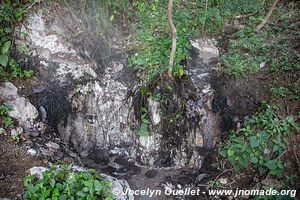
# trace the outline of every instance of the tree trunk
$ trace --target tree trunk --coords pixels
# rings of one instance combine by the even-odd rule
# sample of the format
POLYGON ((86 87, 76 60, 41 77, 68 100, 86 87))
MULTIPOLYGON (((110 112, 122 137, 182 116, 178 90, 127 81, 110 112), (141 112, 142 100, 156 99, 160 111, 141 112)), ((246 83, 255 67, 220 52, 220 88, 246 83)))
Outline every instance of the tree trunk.
POLYGON ((168 5, 168 19, 169 25, 171 29, 172 37, 172 48, 170 53, 169 66, 167 74, 171 78, 173 77, 172 72, 173 71, 174 59, 176 50, 177 34, 176 28, 173 22, 172 14, 173 0, 169 0, 168 5))

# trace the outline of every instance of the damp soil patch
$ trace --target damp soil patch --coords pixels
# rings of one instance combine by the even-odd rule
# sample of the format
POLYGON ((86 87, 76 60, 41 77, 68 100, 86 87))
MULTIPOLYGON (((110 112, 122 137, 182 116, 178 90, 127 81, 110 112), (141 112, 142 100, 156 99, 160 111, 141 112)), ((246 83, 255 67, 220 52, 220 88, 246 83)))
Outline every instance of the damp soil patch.
POLYGON ((5 198, 12 198, 19 197, 24 192, 23 181, 24 176, 28 175, 29 169, 35 166, 46 166, 46 161, 36 158, 27 154, 26 149, 22 146, 11 141, 9 141, 9 138, 3 137, 1 134, 0 139, 0 193, 0 197, 5 198))

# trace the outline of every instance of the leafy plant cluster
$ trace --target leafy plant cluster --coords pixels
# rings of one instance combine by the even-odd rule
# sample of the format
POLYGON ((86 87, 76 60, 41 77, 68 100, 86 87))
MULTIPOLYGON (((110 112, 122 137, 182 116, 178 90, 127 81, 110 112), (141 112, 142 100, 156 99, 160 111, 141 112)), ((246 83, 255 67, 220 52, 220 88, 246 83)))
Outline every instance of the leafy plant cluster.
POLYGON ((44 172, 41 179, 39 180, 34 176, 28 176, 24 178, 25 192, 22 199, 39 200, 47 199, 68 200, 87 200, 96 200, 101 199, 112 200, 113 198, 111 191, 112 183, 108 181, 101 179, 97 172, 93 170, 77 172, 73 172, 72 166, 68 165, 64 165, 59 167, 54 167, 44 172))
POLYGON ((150 122, 148 116, 149 111, 148 110, 146 107, 141 107, 141 123, 139 131, 138 130, 138 135, 141 136, 148 136, 149 134, 149 130, 150 122))
POLYGON ((299 126, 295 121, 293 117, 289 116, 285 118, 280 118, 276 115, 274 107, 268 105, 265 112, 259 113, 252 117, 250 121, 242 129, 237 132, 232 132, 229 137, 229 138, 220 149, 220 155, 228 159, 235 169, 238 170, 245 168, 252 167, 262 173, 266 172, 268 170, 270 175, 281 178, 286 167, 281 160, 281 156, 288 150, 288 139, 290 134, 295 130, 299 130, 299 126))
POLYGON ((263 32, 258 33, 255 26, 264 19, 262 16, 255 17, 251 15, 245 23, 247 27, 234 34, 235 38, 229 42, 229 50, 223 55, 221 60, 224 70, 227 74, 235 77, 239 77, 252 74, 256 72, 265 65, 269 66, 271 72, 275 74, 284 72, 285 73, 300 69, 299 61, 300 59, 298 54, 290 48, 288 43, 290 39, 289 37, 296 37, 297 33, 293 36, 287 35, 289 21, 283 16, 278 16, 278 20, 283 21, 281 25, 266 26, 263 32))
POLYGON ((14 123, 14 122, 12 118, 8 116, 8 113, 13 110, 12 106, 7 104, 1 104, 0 107, 0 118, 2 119, 1 122, 1 126, 5 128, 7 128, 11 127, 14 123))
POLYGON ((27 11, 25 5, 28 1, 21 1, 19 0, 15 1, 7 0, 3 0, 0 6, 0 64, 0 78, 6 80, 10 78, 11 76, 17 78, 29 78, 33 76, 33 70, 23 70, 17 62, 11 55, 12 46, 13 42, 13 31, 15 24, 22 20, 24 15, 27 11))
MULTIPOLYGON (((173 70, 174 76, 181 77, 184 73, 185 61, 189 55, 189 50, 191 49, 190 40, 191 39, 198 36, 201 30, 210 34, 217 34, 221 32, 225 24, 229 18, 236 14, 251 13, 261 11, 263 8, 263 3, 259 0, 253 2, 243 1, 237 1, 235 5, 230 7, 227 5, 231 5, 231 1, 227 0, 215 0, 211 1, 199 0, 188 1, 180 0, 175 2, 173 10, 173 17, 177 32, 177 46, 173 70)), ((171 46, 171 41, 170 30, 167 18, 167 1, 162 1, 154 0, 149 2, 141 1, 134 1, 131 5, 126 4, 125 7, 129 10, 133 10, 137 13, 132 17, 136 21, 135 28, 137 33, 138 47, 137 53, 130 58, 130 65, 135 69, 137 69, 143 72, 147 78, 147 82, 153 80, 157 75, 165 73, 168 67, 168 62, 171 46)), ((122 8, 114 6, 115 9, 120 9, 122 8)))
POLYGON ((261 67, 260 64, 263 63, 267 63, 271 59, 267 56, 272 49, 272 44, 268 43, 269 35, 268 33, 264 32, 260 34, 257 33, 254 27, 250 27, 241 30, 235 34, 238 38, 238 39, 230 41, 229 47, 230 51, 223 55, 222 56, 222 64, 226 73, 235 77, 243 76, 244 75, 251 74, 257 71, 261 67))
POLYGON ((294 101, 298 101, 300 98, 300 84, 299 82, 295 82, 288 87, 281 86, 277 87, 271 87, 270 89, 274 97, 279 99, 280 98, 285 98, 289 97, 294 101))
MULTIPOLYGON (((130 58, 130 65, 135 69, 143 71, 146 75, 148 81, 152 80, 159 74, 164 74, 168 67, 171 44, 171 40, 170 36, 166 10, 167 10, 167 2, 155 0, 150 3, 144 2, 138 2, 136 5, 137 14, 139 21, 136 27, 138 38, 139 52, 134 55, 130 58)), ((183 76, 183 69, 184 65, 182 63, 188 56, 188 51, 191 47, 189 40, 194 33, 196 29, 191 27, 194 23, 191 15, 186 11, 180 12, 174 8, 174 20, 176 24, 178 38, 177 39, 177 48, 174 63, 174 76, 183 76)))

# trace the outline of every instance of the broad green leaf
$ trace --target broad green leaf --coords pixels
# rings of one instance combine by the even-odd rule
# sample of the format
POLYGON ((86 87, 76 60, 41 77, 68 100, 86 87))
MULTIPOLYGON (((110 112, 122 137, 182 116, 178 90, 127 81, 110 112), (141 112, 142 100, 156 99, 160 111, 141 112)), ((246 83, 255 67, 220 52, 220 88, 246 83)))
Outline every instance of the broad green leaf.
POLYGON ((228 157, 230 157, 234 155, 235 151, 231 149, 228 149, 227 152, 228 157))
POLYGON ((12 33, 13 31, 10 27, 6 27, 4 30, 5 33, 12 33))
POLYGON ((248 160, 244 158, 241 158, 240 157, 239 162, 243 167, 247 167, 248 165, 248 160))
POLYGON ((251 136, 250 139, 250 146, 253 148, 255 148, 259 146, 260 145, 260 141, 258 140, 256 136, 251 136))
POLYGON ((10 48, 11 46, 11 41, 6 41, 2 46, 2 54, 6 54, 10 48))
POLYGON ((7 55, 0 55, 0 65, 3 65, 1 66, 6 67, 8 63, 9 59, 7 55))
POLYGON ((273 147, 273 151, 272 149, 273 153, 277 151, 279 148, 279 146, 278 145, 274 145, 273 147))
POLYGON ((267 161, 265 165, 269 168, 267 169, 274 170, 277 168, 277 164, 276 160, 271 160, 267 161))
POLYGON ((252 157, 250 161, 251 161, 251 162, 256 164, 258 161, 257 157, 252 157))

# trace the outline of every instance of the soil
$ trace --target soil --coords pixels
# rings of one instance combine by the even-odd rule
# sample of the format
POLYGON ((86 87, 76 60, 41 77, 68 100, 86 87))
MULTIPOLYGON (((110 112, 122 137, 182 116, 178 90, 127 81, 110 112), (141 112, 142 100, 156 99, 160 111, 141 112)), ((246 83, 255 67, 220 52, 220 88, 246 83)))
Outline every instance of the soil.
POLYGON ((45 166, 47 162, 46 160, 42 160, 38 158, 29 155, 26 149, 21 145, 14 143, 16 142, 10 141, 8 137, 3 137, 3 135, 0 135, 0 197, 11 198, 21 197, 21 195, 24 191, 23 181, 23 177, 28 174, 28 170, 32 167, 37 166, 45 166))

